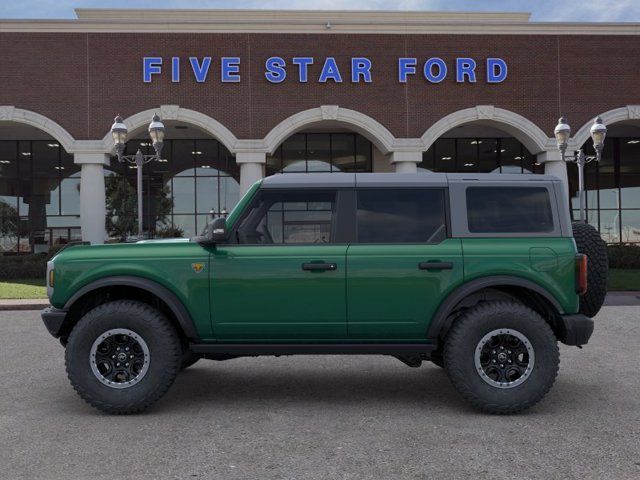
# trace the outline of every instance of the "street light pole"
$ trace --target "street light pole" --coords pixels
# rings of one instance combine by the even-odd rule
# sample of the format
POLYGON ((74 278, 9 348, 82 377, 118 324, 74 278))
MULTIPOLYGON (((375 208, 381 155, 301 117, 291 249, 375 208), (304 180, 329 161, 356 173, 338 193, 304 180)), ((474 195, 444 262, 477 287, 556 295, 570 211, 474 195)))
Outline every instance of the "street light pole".
POLYGON ((571 129, 565 117, 561 117, 557 125, 554 130, 558 148, 561 152, 562 160, 572 162, 577 165, 578 173, 578 194, 580 214, 580 222, 586 223, 586 202, 584 180, 584 168, 586 164, 592 161, 600 162, 607 130, 600 117, 597 116, 591 128, 590 132, 596 154, 595 156, 587 156, 582 149, 577 150, 573 155, 567 155, 566 152, 570 137, 571 129))
POLYGON ((586 221, 586 200, 585 196, 584 173, 584 168, 587 162, 586 157, 582 149, 579 149, 577 153, 575 160, 577 166, 578 172, 578 188, 579 200, 580 218, 580 222, 585 223, 586 221))
POLYGON ((124 155, 127 134, 128 130, 121 116, 116 116, 114 123, 111 128, 111 131, 115 146, 116 154, 119 161, 134 164, 137 171, 137 195, 138 229, 138 239, 143 238, 143 165, 154 160, 160 160, 164 137, 165 132, 165 128, 159 116, 155 113, 148 128, 150 137, 153 143, 155 154, 151 155, 144 155, 139 148, 135 155, 124 155))
POLYGON ((137 172, 137 189, 138 221, 138 237, 142 236, 143 228, 143 166, 145 162, 145 158, 140 149, 139 148, 135 156, 135 161, 137 172))

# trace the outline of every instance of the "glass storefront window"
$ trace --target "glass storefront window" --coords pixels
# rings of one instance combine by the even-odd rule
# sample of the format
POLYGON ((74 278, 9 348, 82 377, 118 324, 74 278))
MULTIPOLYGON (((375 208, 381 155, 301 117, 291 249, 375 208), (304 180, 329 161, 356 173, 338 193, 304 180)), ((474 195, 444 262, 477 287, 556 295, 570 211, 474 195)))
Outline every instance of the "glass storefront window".
POLYGON ((620 194, 621 208, 640 208, 640 138, 623 138, 619 140, 620 158, 620 164, 619 168, 620 176, 620 194))
POLYGON ((621 218, 622 242, 627 243, 640 243, 640 210, 623 210, 621 213, 621 218))
POLYGON ((0 252, 46 253, 53 246, 67 243, 77 237, 80 225, 79 212, 79 167, 73 163, 73 156, 69 154, 54 140, 43 140, 33 141, 24 140, 20 141, 0 141, 0 252))
MULTIPOLYGON (((640 138, 616 137, 606 137, 602 160, 598 163, 592 162, 585 166, 585 181, 588 221, 598 228, 604 240, 608 243, 640 243, 640 237, 637 232, 637 216, 636 212, 640 211, 640 138)), ((579 218, 577 190, 577 167, 571 163, 568 167, 570 194, 574 220, 579 218)), ((590 140, 582 147, 587 155, 595 155, 590 140)))
POLYGON ((470 171, 478 171, 478 161, 479 147, 484 145, 485 140, 483 139, 471 138, 473 139, 456 139, 456 154, 455 161, 457 171, 465 172, 470 171))
MULTIPOLYGON (((239 171, 234 158, 223 145, 214 139, 178 140, 165 140, 161 159, 145 164, 143 171, 143 204, 145 233, 155 236, 193 236, 202 231, 211 218, 232 209, 239 200, 239 171)), ((122 239, 137 233, 136 169, 118 163, 117 159, 112 159, 110 170, 105 171, 107 190, 107 228, 109 236, 114 239, 122 239)), ((151 154, 154 148, 145 140, 132 140, 126 151, 135 153, 138 147, 146 154, 151 154)))
POLYGON ((488 138, 439 138, 423 155, 423 160, 417 168, 440 172, 468 172, 491 173, 533 173, 535 169, 534 164, 534 158, 516 138, 488 138))
POLYGON ((351 133, 301 133, 290 136, 272 155, 267 157, 266 174, 271 175, 278 173, 325 172, 372 172, 372 146, 371 142, 359 134, 351 133))
POLYGON ((328 134, 308 134, 307 137, 306 153, 307 169, 308 172, 331 172, 331 136, 328 134))
MULTIPOLYGON (((218 177, 204 177, 196 179, 197 205, 197 213, 207 213, 212 210, 218 212, 222 210, 219 203, 219 194, 218 177)), ((174 211, 178 211, 175 207, 174 205, 174 211)))
POLYGON ((282 157, 281 173, 297 173, 306 171, 306 134, 295 134, 285 141, 281 147, 281 159, 282 157))
POLYGON ((453 172, 457 171, 455 162, 456 156, 456 139, 444 138, 436 141, 434 145, 435 151, 435 162, 433 170, 439 172, 453 172))
MULTIPOLYGON (((364 137, 360 135, 350 135, 355 138, 355 159, 354 172, 363 173, 368 172, 372 172, 372 143, 364 137)), ((334 138, 340 135, 333 135, 334 138)))
POLYGON ((483 172, 491 172, 498 168, 500 153, 504 149, 501 145, 501 139, 477 139, 482 141, 482 143, 478 145, 479 154, 478 165, 478 171, 483 172))
POLYGON ((17 178, 18 176, 18 167, 17 169, 18 161, 18 142, 10 142, 0 141, 0 179, 17 178))

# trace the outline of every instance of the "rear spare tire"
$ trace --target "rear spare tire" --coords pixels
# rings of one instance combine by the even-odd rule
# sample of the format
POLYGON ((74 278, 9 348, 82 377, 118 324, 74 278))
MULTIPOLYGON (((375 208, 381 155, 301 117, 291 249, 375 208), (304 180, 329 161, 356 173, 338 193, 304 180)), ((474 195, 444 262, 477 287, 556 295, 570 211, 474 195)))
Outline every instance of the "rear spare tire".
POLYGON ((598 231, 591 225, 578 222, 572 223, 573 231, 573 235, 577 246, 578 252, 588 256, 587 268, 588 288, 586 293, 580 297, 580 301, 579 312, 589 317, 594 317, 600 310, 604 302, 607 291, 608 263, 608 256, 606 244, 602 239, 598 231))

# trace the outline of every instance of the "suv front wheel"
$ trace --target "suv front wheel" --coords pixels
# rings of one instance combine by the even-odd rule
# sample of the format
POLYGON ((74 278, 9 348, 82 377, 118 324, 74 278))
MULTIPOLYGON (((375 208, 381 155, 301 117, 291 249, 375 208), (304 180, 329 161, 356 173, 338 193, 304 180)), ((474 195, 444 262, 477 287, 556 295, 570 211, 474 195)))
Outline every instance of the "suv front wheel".
POLYGON ((559 367, 559 352, 555 335, 548 324, 539 314, 519 302, 483 302, 470 309, 458 319, 452 327, 446 340, 444 351, 444 365, 448 375, 454 386, 466 400, 484 412, 498 414, 507 414, 520 412, 534 405, 544 397, 554 383, 559 367))
POLYGON ((73 387, 82 398, 93 407, 112 414, 127 414, 140 412, 162 397, 173 383, 181 365, 182 351, 179 337, 174 328, 162 313, 145 303, 128 300, 120 300, 102 304, 86 313, 73 328, 67 343, 65 357, 68 377, 73 387))

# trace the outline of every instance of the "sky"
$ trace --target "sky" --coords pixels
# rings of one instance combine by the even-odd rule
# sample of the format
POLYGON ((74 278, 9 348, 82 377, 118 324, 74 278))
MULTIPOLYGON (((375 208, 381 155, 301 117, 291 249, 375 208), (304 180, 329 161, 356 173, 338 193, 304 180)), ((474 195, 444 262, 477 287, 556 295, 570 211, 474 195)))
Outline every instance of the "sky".
POLYGON ((604 22, 613 21, 640 22, 640 0, 368 0, 316 0, 312 3, 308 0, 169 0, 0 0, 0 18, 25 18, 56 19, 75 18, 74 8, 225 8, 270 9, 311 9, 344 10, 412 10, 435 11, 497 11, 528 12, 532 13, 531 21, 571 21, 604 22))

